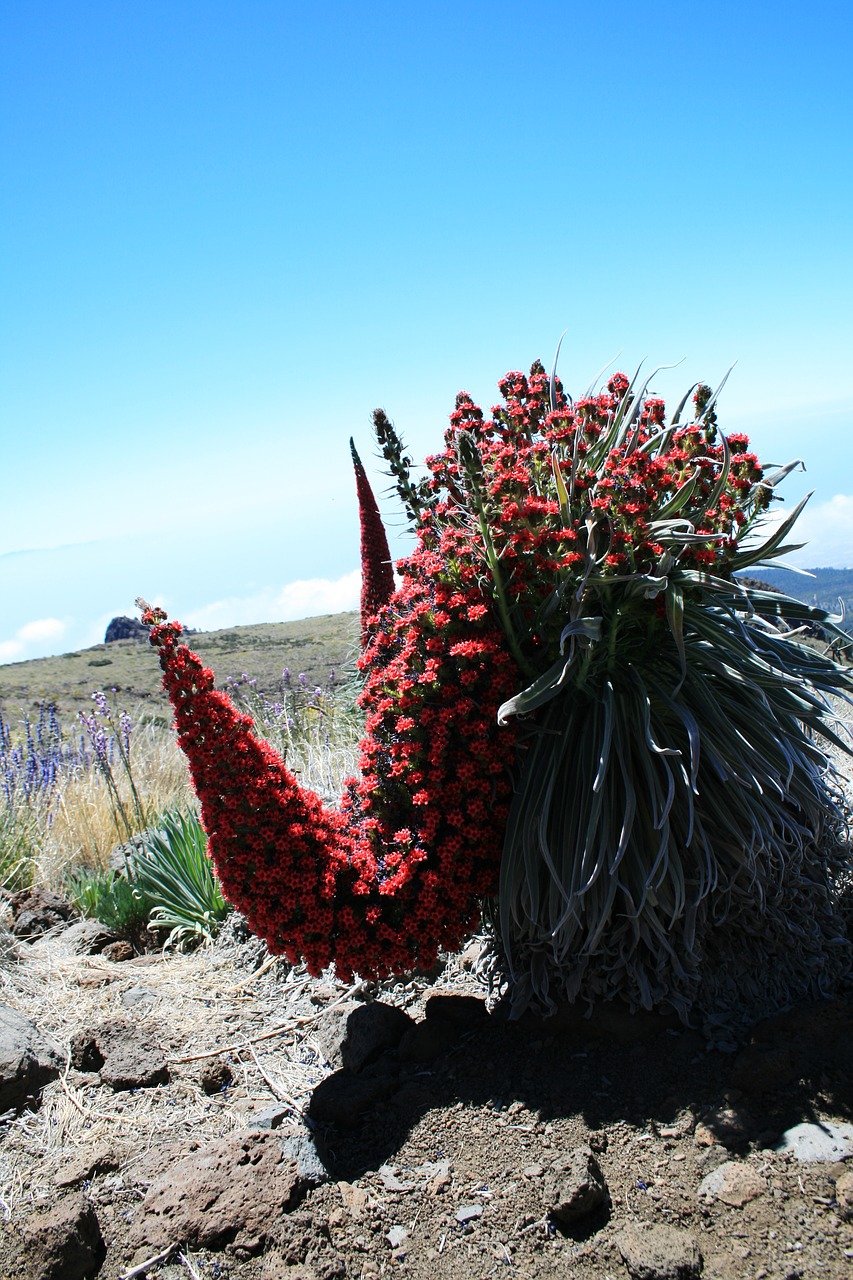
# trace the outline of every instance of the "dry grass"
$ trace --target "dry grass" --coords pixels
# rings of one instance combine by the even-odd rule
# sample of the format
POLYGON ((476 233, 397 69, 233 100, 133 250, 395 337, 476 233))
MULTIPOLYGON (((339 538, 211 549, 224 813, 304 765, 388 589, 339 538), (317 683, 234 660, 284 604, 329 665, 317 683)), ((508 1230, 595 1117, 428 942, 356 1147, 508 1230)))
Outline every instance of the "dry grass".
POLYGON ((205 949, 188 956, 165 955, 150 966, 112 965, 97 958, 64 953, 61 938, 43 941, 28 948, 25 965, 8 967, 2 974, 3 1001, 21 1010, 52 1038, 66 1058, 66 1072, 44 1089, 39 1111, 23 1113, 10 1123, 0 1155, 0 1200, 7 1215, 50 1198, 57 1173, 82 1150, 104 1145, 122 1165, 143 1163, 148 1153, 170 1143, 213 1139, 245 1125, 249 1106, 273 1100, 247 1049, 223 1054, 231 1060, 237 1083, 227 1094, 209 1098, 200 1085, 200 1060, 183 1063, 178 1060, 238 1039, 244 1045, 252 1033, 268 1027, 273 1015, 273 991, 286 1012, 299 983, 293 980, 275 981, 267 970, 267 1001, 262 990, 250 1012, 244 984, 251 976, 230 965, 226 954, 205 949), (172 1078, 168 1085, 128 1093, 84 1082, 68 1067, 70 1039, 76 1031, 118 1017, 130 1018, 168 1048, 172 1078), (130 1011, 122 1004, 122 995, 138 985, 151 993, 149 1000, 130 1011))
POLYGON ((60 890, 67 872, 72 867, 105 868, 116 845, 174 805, 192 803, 192 791, 186 760, 178 746, 173 732, 153 724, 137 729, 134 737, 132 763, 133 776, 142 812, 135 803, 128 776, 119 766, 113 774, 121 806, 119 812, 106 780, 97 770, 75 773, 65 778, 49 811, 42 815, 33 871, 35 882, 60 890))

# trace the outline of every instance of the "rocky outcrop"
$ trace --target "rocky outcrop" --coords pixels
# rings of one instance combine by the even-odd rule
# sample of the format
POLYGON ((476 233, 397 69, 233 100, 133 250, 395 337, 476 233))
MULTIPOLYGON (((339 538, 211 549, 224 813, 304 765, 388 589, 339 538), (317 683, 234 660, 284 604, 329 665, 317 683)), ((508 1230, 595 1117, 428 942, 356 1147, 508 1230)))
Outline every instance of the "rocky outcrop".
POLYGON ((107 626, 104 643, 110 643, 121 640, 132 640, 143 641, 148 639, 148 628, 137 620, 126 616, 118 616, 113 618, 107 626))

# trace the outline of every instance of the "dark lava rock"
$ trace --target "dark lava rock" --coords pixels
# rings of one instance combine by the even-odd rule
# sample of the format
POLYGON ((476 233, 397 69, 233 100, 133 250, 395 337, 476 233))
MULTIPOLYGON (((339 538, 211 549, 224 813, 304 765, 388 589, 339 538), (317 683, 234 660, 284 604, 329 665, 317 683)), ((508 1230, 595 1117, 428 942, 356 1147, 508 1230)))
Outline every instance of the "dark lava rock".
POLYGON ((414 1024, 410 1016, 398 1007, 377 1000, 363 1004, 352 1001, 326 1011, 319 1020, 316 1039, 327 1061, 334 1066, 342 1066, 351 1072, 360 1072, 365 1066, 374 1061, 385 1051, 398 1045, 404 1035, 414 1024))
POLYGON ((546 1170, 543 1186, 543 1195, 548 1213, 554 1219, 569 1227, 607 1206, 609 1202, 609 1191, 602 1171, 591 1149, 585 1145, 573 1149, 546 1170))
POLYGON ((689 1232, 663 1224, 636 1223, 625 1226, 616 1236, 616 1243, 630 1275, 636 1280, 695 1280, 702 1271, 703 1259, 697 1242, 689 1232))
POLYGON ((312 1093, 309 1111, 311 1118, 317 1121, 337 1124, 345 1128, 354 1127, 367 1110, 377 1102, 391 1094, 396 1086, 396 1079, 391 1073, 372 1076, 357 1075, 347 1070, 341 1070, 323 1080, 312 1093))
POLYGON ((139 621, 127 616, 117 616, 112 619, 106 628, 104 643, 108 644, 120 640, 147 640, 149 635, 149 629, 139 621))
POLYGON ((431 1062, 456 1045, 460 1035, 460 1027, 442 1018, 433 1017, 412 1026, 402 1039, 399 1048, 399 1059, 404 1062, 431 1062))
POLYGON ((311 1134, 299 1132, 280 1136, 280 1141, 285 1158, 296 1162, 298 1173, 306 1188, 313 1188, 329 1181, 330 1176, 321 1158, 311 1134))
POLYGON ((115 945, 119 937, 116 931, 93 919, 83 919, 72 924, 64 931, 63 942, 72 947, 77 954, 102 954, 108 946, 115 945))
POLYGON ((10 1006, 0 1005, 0 1113, 13 1109, 18 1110, 35 1101, 43 1086, 58 1075, 62 1064, 62 1057, 57 1047, 43 1035, 35 1024, 10 1006))
POLYGON ((126 939, 119 939, 106 945, 101 953, 104 958, 116 963, 120 963, 132 959, 135 953, 131 944, 126 939))
POLYGON ((117 1019, 75 1034, 71 1042, 71 1064, 79 1071, 99 1072, 101 1081, 117 1091, 154 1086, 167 1083, 170 1077, 162 1045, 155 1040, 151 1028, 141 1028, 133 1022, 117 1019))
MULTIPOLYGON (((233 1072, 228 1063, 221 1059, 215 1059, 203 1066, 200 1075, 200 1085, 204 1093, 209 1096, 219 1093, 231 1085, 233 1081, 233 1072)), ((275 1127, 260 1125, 257 1127, 275 1127)))
POLYGON ((55 1179, 55 1186, 62 1188, 69 1188, 90 1180, 98 1174, 109 1172, 120 1168, 120 1160, 112 1147, 105 1143, 99 1143, 94 1147, 80 1152, 66 1163, 55 1179))
POLYGON ((65 899, 49 890, 41 888, 29 888, 20 890, 10 896, 9 903, 13 919, 11 931, 14 936, 23 939, 34 939, 52 930, 63 927, 75 914, 73 905, 65 899))
POLYGON ((84 1280, 97 1274, 106 1256, 106 1249, 94 1209, 81 1193, 61 1199, 49 1210, 32 1214, 27 1220, 15 1260, 20 1278, 28 1277, 32 1280, 84 1280))

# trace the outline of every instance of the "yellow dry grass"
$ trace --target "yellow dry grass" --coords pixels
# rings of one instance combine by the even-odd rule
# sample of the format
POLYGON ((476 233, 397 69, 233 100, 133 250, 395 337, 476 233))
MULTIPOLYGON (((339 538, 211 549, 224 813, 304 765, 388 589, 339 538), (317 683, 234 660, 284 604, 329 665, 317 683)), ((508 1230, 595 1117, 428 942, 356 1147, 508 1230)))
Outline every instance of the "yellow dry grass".
MULTIPOLYGON (((96 767, 67 769, 51 794, 15 798, 10 805, 0 797, 0 883, 8 882, 12 887, 30 881, 62 893, 71 869, 105 870, 116 847, 158 819, 168 809, 195 805, 187 761, 178 746, 174 729, 151 719, 136 726, 133 733, 129 773, 117 751, 113 755, 110 780, 96 767)), ((340 703, 329 703, 327 714, 301 714, 293 730, 282 717, 272 741, 302 784, 318 793, 327 804, 337 804, 345 779, 357 771, 361 717, 343 697, 340 703)))
POLYGON ((44 813, 34 854, 34 881, 56 889, 61 888, 66 873, 72 867, 103 869, 108 865, 111 852, 118 844, 174 805, 192 803, 192 792, 186 760, 179 749, 173 731, 149 724, 135 733, 131 760, 133 779, 139 802, 135 801, 128 776, 120 763, 113 770, 117 800, 103 775, 95 770, 72 774, 64 780, 51 807, 51 814, 44 813))

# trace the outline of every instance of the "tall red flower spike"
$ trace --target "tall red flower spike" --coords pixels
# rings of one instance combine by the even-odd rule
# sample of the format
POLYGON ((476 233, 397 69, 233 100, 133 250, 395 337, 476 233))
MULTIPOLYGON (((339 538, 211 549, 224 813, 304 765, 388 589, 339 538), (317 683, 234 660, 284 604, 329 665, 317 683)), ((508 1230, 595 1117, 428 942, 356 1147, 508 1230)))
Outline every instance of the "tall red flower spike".
POLYGON ((476 922, 481 898, 496 891, 503 834, 509 811, 514 732, 497 726, 497 707, 517 688, 517 677, 502 636, 491 624, 478 586, 451 587, 438 582, 438 560, 422 544, 404 567, 403 585, 376 617, 369 645, 359 662, 367 674, 361 701, 367 715, 360 762, 361 779, 349 779, 339 810, 328 810, 314 793, 302 787, 270 745, 257 737, 253 724, 214 683, 214 676, 179 638, 182 627, 157 609, 145 608, 143 618, 158 649, 181 746, 188 757, 211 855, 226 897, 246 915, 250 928, 293 962, 302 956, 313 973, 334 961, 339 976, 385 976, 433 966, 439 949, 457 949, 476 922))
POLYGON ((387 538, 379 510, 365 471, 352 439, 350 439, 350 447, 355 471, 360 519, 360 543, 362 578, 361 601, 361 628, 362 650, 366 649, 372 633, 372 622, 382 607, 388 603, 394 591, 394 580, 392 564, 387 538))

